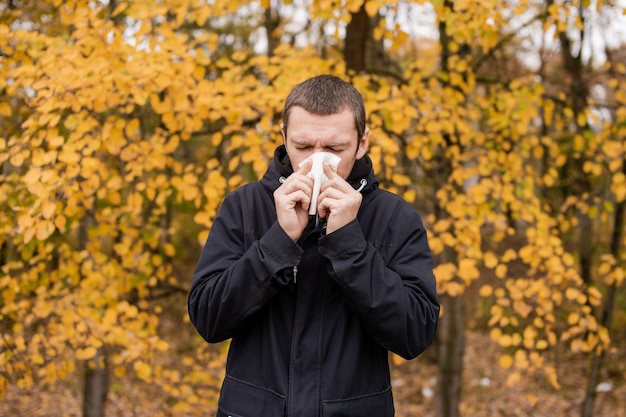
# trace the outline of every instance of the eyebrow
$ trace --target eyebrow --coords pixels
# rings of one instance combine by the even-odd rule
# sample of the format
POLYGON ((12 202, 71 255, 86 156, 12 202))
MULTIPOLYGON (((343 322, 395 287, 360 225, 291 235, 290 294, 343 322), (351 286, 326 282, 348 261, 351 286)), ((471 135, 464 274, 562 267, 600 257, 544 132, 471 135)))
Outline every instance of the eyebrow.
POLYGON ((310 145, 311 143, 311 142, 304 139, 298 139, 290 138, 291 142, 295 144, 296 145, 310 145))
MULTIPOLYGON (((316 142, 316 140, 308 141, 310 140, 302 139, 298 139, 290 138, 291 142, 295 145, 298 146, 312 146, 312 142, 316 142)), ((323 147, 327 148, 346 147, 348 147, 351 145, 348 141, 338 141, 340 142, 335 141, 337 142, 332 142, 323 147)))

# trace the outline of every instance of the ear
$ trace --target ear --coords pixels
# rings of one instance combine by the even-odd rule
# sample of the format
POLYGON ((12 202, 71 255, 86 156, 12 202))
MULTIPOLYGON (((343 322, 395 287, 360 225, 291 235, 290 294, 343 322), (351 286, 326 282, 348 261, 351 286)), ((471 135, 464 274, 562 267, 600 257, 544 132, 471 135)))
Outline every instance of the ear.
POLYGON ((359 141, 356 155, 356 159, 360 159, 366 154, 369 144, 369 128, 366 128, 364 133, 362 137, 359 141))
POLYGON ((283 138, 284 143, 286 146, 286 132, 284 128, 284 124, 282 122, 280 126, 280 127, 283 138))

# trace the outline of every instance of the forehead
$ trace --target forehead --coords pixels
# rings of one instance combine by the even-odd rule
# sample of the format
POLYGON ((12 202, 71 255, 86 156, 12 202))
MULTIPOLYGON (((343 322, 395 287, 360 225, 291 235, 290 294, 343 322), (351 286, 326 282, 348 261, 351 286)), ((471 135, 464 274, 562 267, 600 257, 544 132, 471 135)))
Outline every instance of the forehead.
POLYGON ((339 113, 328 115, 319 115, 308 112, 300 107, 295 107, 290 111, 289 122, 287 129, 287 138, 296 141, 328 139, 333 139, 338 140, 343 138, 348 139, 353 139, 357 132, 353 115, 347 108, 339 113))

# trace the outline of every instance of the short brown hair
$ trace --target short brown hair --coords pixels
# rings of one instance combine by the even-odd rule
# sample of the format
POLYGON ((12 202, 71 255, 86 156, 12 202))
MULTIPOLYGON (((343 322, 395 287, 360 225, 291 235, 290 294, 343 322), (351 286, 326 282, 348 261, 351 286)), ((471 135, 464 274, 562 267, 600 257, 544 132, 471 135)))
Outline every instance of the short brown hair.
POLYGON ((365 132, 365 123, 366 119, 364 101, 362 96, 352 85, 338 77, 331 75, 326 74, 313 77, 295 86, 289 94, 285 102, 283 113, 283 129, 286 135, 290 112, 293 107, 300 107, 310 113, 318 115, 330 115, 339 113, 346 109, 350 110, 354 117, 355 125, 358 135, 358 141, 362 138, 365 132))

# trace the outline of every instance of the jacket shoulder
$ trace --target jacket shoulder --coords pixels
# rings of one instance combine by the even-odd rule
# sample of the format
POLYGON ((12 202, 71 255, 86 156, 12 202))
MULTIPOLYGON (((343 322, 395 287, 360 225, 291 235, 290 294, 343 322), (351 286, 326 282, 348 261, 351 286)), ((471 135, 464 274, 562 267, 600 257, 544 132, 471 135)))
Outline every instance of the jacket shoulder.
POLYGON ((262 183, 258 181, 246 183, 240 186, 228 193, 225 199, 233 199, 240 200, 249 198, 254 196, 260 193, 269 193, 266 187, 262 185, 262 183))

